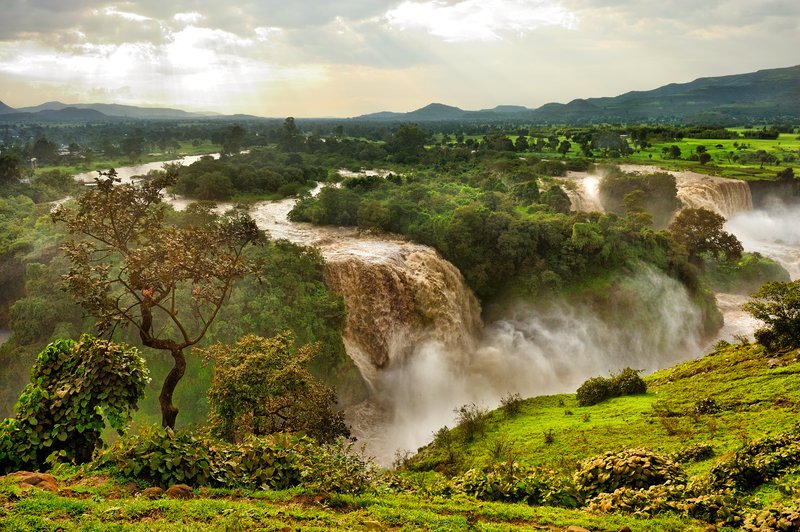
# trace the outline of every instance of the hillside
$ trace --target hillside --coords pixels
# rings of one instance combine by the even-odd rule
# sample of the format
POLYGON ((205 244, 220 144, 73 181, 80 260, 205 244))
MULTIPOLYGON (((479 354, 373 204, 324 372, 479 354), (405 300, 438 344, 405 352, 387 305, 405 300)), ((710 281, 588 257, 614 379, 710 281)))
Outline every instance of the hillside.
POLYGON ((15 112, 15 109, 5 104, 4 102, 0 101, 0 114, 11 113, 15 112))
POLYGON ((523 107, 506 105, 479 111, 468 111, 440 104, 433 104, 408 113, 381 112, 354 118, 354 120, 411 121, 423 122, 436 121, 502 121, 547 123, 654 122, 713 123, 744 123, 750 121, 768 120, 789 121, 800 119, 800 65, 793 67, 765 70, 744 74, 704 78, 681 84, 674 83, 648 91, 635 91, 612 97, 577 99, 567 103, 548 103, 534 110, 523 107))
MULTIPOLYGON (((372 476, 371 488, 336 494, 334 486, 345 481, 331 476, 327 489, 308 487, 262 491, 201 488, 188 495, 194 500, 174 500, 144 491, 146 484, 127 482, 117 471, 62 467, 56 471, 55 493, 19 487, 17 477, 0 477, 0 514, 11 529, 46 527, 68 530, 89 526, 141 530, 152 529, 177 530, 194 526, 213 529, 265 527, 338 530, 362 529, 533 530, 622 530, 708 530, 708 523, 744 525, 747 530, 778 530, 765 525, 783 515, 788 527, 800 525, 800 513, 778 509, 795 503, 800 489, 800 476, 795 471, 799 435, 793 429, 800 403, 800 391, 796 386, 800 365, 797 350, 769 358, 758 344, 722 346, 702 359, 686 362, 647 377, 647 394, 614 399, 589 407, 579 407, 573 394, 531 398, 522 402, 520 412, 512 415, 501 409, 491 412, 485 430, 466 443, 460 443, 465 426, 437 435, 437 442, 406 462, 408 471, 372 476), (620 491, 594 499, 589 509, 570 509, 566 498, 578 462, 608 451, 641 447, 674 458, 690 480, 638 492, 620 491), (740 483, 732 472, 743 465, 744 449, 763 454, 765 461, 753 464, 770 464, 766 482, 691 498, 693 493, 721 479, 740 483), (517 473, 517 489, 532 490, 530 497, 562 501, 559 506, 502 503, 504 490, 513 489, 500 478, 509 466, 517 473), (450 481, 440 473, 411 473, 433 467, 461 475, 450 481), (786 435, 757 445, 751 442, 781 433, 786 435), (466 489, 478 496, 478 500, 459 491, 466 489), (526 478, 524 471, 540 471, 526 478), (481 478, 481 471, 496 471, 481 478)), ((638 479, 633 470, 621 478, 638 479)), ((346 474, 358 476, 358 468, 346 474)))

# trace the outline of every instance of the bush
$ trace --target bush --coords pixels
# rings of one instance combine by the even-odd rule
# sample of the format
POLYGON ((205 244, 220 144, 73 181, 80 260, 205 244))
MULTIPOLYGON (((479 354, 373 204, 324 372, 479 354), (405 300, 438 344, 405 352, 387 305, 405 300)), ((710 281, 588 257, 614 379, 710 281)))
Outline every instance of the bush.
POLYGON ((164 487, 177 483, 199 486, 257 489, 285 489, 300 485, 322 491, 341 493, 359 493, 369 486, 374 476, 373 467, 352 451, 352 443, 340 439, 332 444, 320 445, 309 437, 278 433, 262 437, 251 437, 241 443, 233 444, 190 432, 153 427, 146 429, 134 436, 122 438, 102 454, 96 464, 97 468, 116 467, 123 476, 164 487))
POLYGON ((686 463, 700 461, 713 457, 715 453, 712 445, 703 443, 698 443, 693 445, 689 446, 669 455, 670 459, 680 463, 686 463))
POLYGON ((721 412, 722 408, 713 398, 704 398, 696 402, 694 406, 694 412, 697 414, 715 414, 721 412))
POLYGON ((630 368, 626 368, 617 374, 612 374, 610 378, 598 377, 590 378, 581 385, 576 392, 579 406, 591 406, 612 398, 626 395, 643 394, 648 390, 645 381, 639 376, 640 370, 634 370, 630 368))
POLYGON ((613 397, 612 389, 610 381, 603 377, 593 377, 584 382, 578 389, 576 393, 579 406, 592 406, 613 397))
POLYGON ((576 487, 584 496, 588 497, 604 493, 610 493, 619 488, 633 488, 640 489, 669 482, 675 483, 685 481, 685 475, 678 464, 668 458, 644 449, 630 449, 617 452, 607 452, 603 455, 583 461, 574 475, 574 480, 576 487))
POLYGON ((796 426, 792 432, 771 436, 747 445, 735 453, 733 457, 716 465, 711 469, 710 474, 712 485, 717 488, 728 488, 744 490, 751 490, 791 469, 800 465, 800 426, 796 426))
POLYGON ((519 393, 515 393, 513 394, 507 394, 501 398, 501 406, 505 414, 510 417, 520 413, 522 409, 523 400, 524 401, 519 393))
POLYGON ((484 435, 488 417, 488 411, 478 406, 474 403, 469 403, 454 410, 458 418, 458 427, 465 442, 469 442, 474 440, 476 436, 484 435))
POLYGON ((647 390, 647 386, 644 380, 639 376, 640 370, 634 370, 630 368, 625 368, 620 373, 613 375, 610 380, 612 390, 616 396, 623 396, 630 395, 645 394, 647 390))
POLYGON ((124 432, 149 380, 149 375, 143 360, 136 349, 85 334, 76 342, 72 340, 58 340, 50 344, 39 354, 31 373, 31 382, 23 391, 16 405, 17 417, 0 422, 0 472, 29 468, 43 468, 49 455, 56 453, 58 459, 80 463, 90 461, 95 450, 102 446, 101 433, 107 423, 120 434, 124 432))
POLYGON ((577 507, 578 499, 572 487, 560 480, 553 473, 544 471, 519 468, 514 463, 509 466, 496 466, 485 468, 481 470, 471 469, 452 480, 453 489, 484 501, 522 502, 532 505, 544 505, 566 507, 577 507))
POLYGON ((800 530, 800 504, 791 505, 793 506, 769 508, 748 515, 743 526, 743 530, 750 532, 767 532, 790 531, 800 530))

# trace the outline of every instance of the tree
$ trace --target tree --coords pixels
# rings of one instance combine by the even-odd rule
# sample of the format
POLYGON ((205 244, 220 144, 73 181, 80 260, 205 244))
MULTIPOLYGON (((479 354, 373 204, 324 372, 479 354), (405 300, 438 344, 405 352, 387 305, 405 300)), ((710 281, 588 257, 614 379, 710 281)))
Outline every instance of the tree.
POLYGON ((699 154, 699 161, 701 165, 705 165, 706 164, 711 160, 711 156, 708 152, 704 151, 699 154))
POLYGON ((738 260, 741 256, 743 249, 741 242, 733 235, 722 230, 725 218, 718 214, 709 210, 701 208, 695 209, 689 208, 681 211, 669 227, 675 241, 681 244, 687 249, 689 256, 689 261, 698 266, 702 266, 701 254, 708 253, 717 258, 724 256, 727 260, 738 260))
POLYGON ((112 336, 117 326, 134 326, 144 346, 170 352, 175 364, 165 379, 159 397, 163 426, 174 428, 178 410, 172 401, 175 388, 185 372, 186 362, 183 350, 201 341, 219 312, 235 281, 251 272, 253 265, 243 256, 246 246, 260 242, 264 238, 249 215, 238 213, 219 217, 205 227, 174 227, 165 222, 161 190, 176 181, 175 168, 168 168, 163 175, 139 185, 118 183, 114 170, 101 174, 96 187, 78 198, 76 210, 60 207, 51 215, 54 221, 63 222, 70 233, 82 237, 65 242, 61 247, 71 262, 69 273, 64 277, 65 288, 76 302, 97 319, 97 328, 112 336))
POLYGON ((61 458, 81 463, 89 461, 93 453, 101 444, 101 432, 107 423, 122 435, 150 379, 138 350, 83 334, 78 342, 70 340, 58 340, 50 344, 39 354, 31 373, 31 381, 23 391, 16 406, 16 416, 0 422, 0 472, 17 469, 42 467, 50 454, 58 453, 61 458))
POLYGON ((205 360, 213 363, 214 375, 208 392, 211 429, 221 437, 232 442, 241 441, 248 433, 259 436, 279 432, 304 432, 320 441, 331 441, 340 436, 350 436, 342 412, 334 412, 332 408, 336 402, 335 390, 315 379, 306 368, 320 347, 316 344, 308 344, 294 349, 294 338, 291 333, 285 332, 269 339, 248 334, 233 345, 216 344, 201 351, 205 360))
POLYGON ((756 319, 764 322, 767 326, 756 331, 755 338, 770 351, 788 350, 800 347, 800 279, 789 282, 782 282, 778 281, 766 283, 757 291, 751 295, 752 300, 741 307, 756 319))
POLYGON ((571 143, 566 140, 562 140, 558 147, 558 152, 564 157, 566 157, 566 155, 569 151, 571 148, 571 143))
POLYGON ((302 140, 302 135, 297 125, 294 117, 287 117, 284 121, 281 133, 280 145, 285 151, 292 152, 299 151, 302 140))
POLYGON ((8 153, 2 153, 0 156, 0 184, 11 183, 18 181, 21 176, 21 163, 19 158, 16 154, 8 153))
POLYGON ((227 127, 222 136, 222 153, 225 155, 231 155, 238 154, 241 150, 244 139, 246 134, 246 130, 237 124, 227 127))

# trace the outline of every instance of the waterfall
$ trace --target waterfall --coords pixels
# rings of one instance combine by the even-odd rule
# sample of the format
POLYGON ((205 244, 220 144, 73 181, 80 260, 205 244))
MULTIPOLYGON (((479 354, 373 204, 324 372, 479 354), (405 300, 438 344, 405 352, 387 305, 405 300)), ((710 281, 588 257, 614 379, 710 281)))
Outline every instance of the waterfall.
POLYGON ((596 175, 587 175, 575 173, 575 177, 571 181, 575 188, 568 186, 563 187, 563 189, 570 199, 571 204, 570 209, 574 211, 591 212, 604 212, 605 210, 600 199, 599 188, 601 177, 596 175))
POLYGON ((702 208, 713 211, 728 219, 740 212, 753 210, 752 198, 749 186, 745 181, 704 176, 700 178, 693 176, 677 176, 678 197, 686 208, 702 208))

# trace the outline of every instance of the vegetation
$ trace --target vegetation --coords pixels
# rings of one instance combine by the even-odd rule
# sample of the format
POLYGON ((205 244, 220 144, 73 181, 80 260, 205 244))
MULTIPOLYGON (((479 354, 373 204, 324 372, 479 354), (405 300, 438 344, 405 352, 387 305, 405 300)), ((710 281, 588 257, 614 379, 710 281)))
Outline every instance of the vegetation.
POLYGON ((643 394, 647 392, 647 386, 645 382, 639 375, 640 371, 634 370, 630 368, 626 368, 617 374, 612 374, 611 378, 597 377, 591 378, 584 382, 577 390, 576 395, 579 406, 591 406, 599 403, 611 398, 629 395, 643 394))
POLYGON ((688 208, 682 210, 670 225, 669 229, 675 240, 687 249, 689 256, 689 260, 695 264, 702 265, 701 255, 707 254, 714 258, 723 258, 729 261, 735 261, 740 259, 743 251, 742 245, 736 237, 722 229, 726 218, 718 214, 703 208, 688 208))
POLYGON ((794 349, 800 347, 800 280, 789 282, 768 282, 752 295, 753 299, 742 307, 755 318, 765 323, 766 327, 759 329, 755 334, 757 341, 771 351, 782 351, 794 349))
POLYGON ((61 206, 53 213, 53 220, 63 222, 71 233, 87 237, 66 242, 61 247, 73 265, 65 278, 67 289, 77 303, 97 318, 97 328, 104 333, 119 325, 136 327, 143 346, 170 352, 175 365, 166 377, 159 397, 163 426, 174 428, 178 410, 173 403, 174 389, 185 373, 186 363, 183 350, 198 343, 202 339, 230 293, 234 281, 253 271, 243 253, 246 247, 263 239, 253 220, 243 213, 226 216, 205 227, 179 228, 165 224, 163 209, 159 209, 162 188, 170 183, 170 175, 140 185, 117 184, 112 171, 97 181, 97 187, 79 197, 77 211, 61 206))
POLYGON ((214 376, 208 392, 210 408, 209 425, 210 430, 227 441, 238 442, 248 435, 262 436, 279 432, 302 432, 322 442, 332 441, 338 437, 349 435, 342 412, 334 412, 332 408, 336 402, 335 390, 316 380, 306 369, 319 346, 310 343, 295 350, 293 335, 289 332, 267 339, 250 335, 242 337, 235 345, 215 344, 199 353, 214 365, 214 376))
POLYGON ((101 446, 101 432, 107 423, 121 435, 131 420, 131 414, 144 394, 144 389, 149 377, 143 361, 136 350, 89 336, 84 334, 79 341, 61 340, 48 345, 39 355, 31 374, 31 382, 22 393, 16 407, 16 416, 0 422, 0 471, 6 472, 20 469, 44 467, 51 455, 55 460, 82 463, 90 461, 94 451, 101 446))

